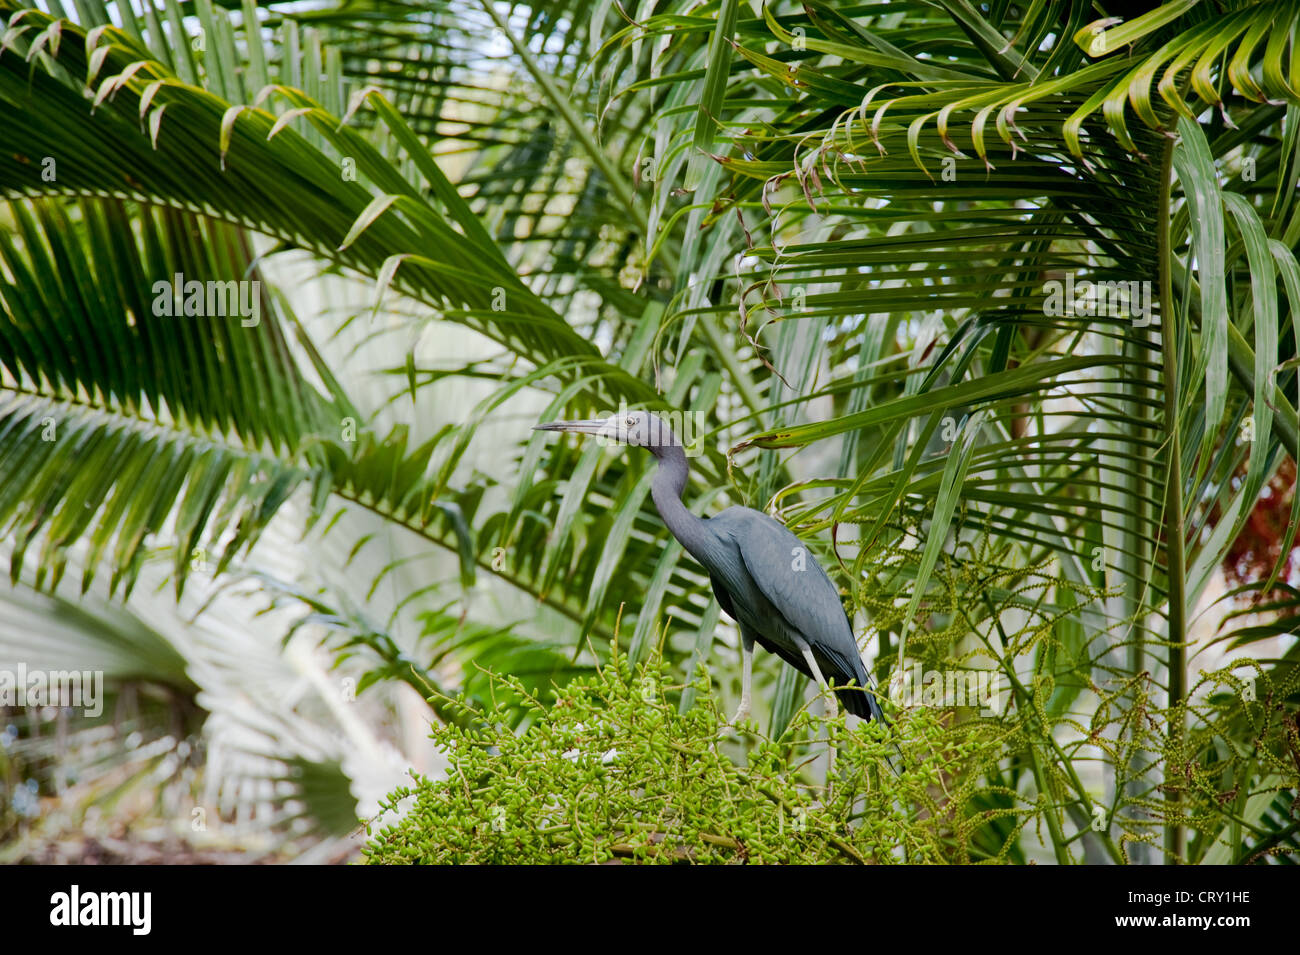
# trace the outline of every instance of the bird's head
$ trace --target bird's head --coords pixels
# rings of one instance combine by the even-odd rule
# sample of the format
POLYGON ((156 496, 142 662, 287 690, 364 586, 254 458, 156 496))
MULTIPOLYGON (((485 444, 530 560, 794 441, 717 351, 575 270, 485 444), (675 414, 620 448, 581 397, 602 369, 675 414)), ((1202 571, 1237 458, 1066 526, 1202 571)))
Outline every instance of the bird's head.
POLYGON ((681 447, 681 442, 668 425, 659 418, 645 411, 635 410, 621 412, 605 418, 581 420, 555 421, 535 426, 534 430, 566 432, 595 436, 619 444, 646 448, 654 452, 673 446, 681 447))

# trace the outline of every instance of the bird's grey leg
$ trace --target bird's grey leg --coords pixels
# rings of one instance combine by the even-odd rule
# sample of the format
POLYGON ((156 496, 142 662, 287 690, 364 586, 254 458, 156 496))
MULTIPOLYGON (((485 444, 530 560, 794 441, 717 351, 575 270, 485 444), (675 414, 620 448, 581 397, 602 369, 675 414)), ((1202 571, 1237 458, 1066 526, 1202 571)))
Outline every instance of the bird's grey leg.
POLYGON ((806 643, 801 646, 802 654, 819 687, 826 695, 828 714, 834 720, 838 715, 838 707, 833 693, 829 691, 829 687, 822 674, 810 647, 806 643))
POLYGON ((750 718, 752 673, 754 641, 751 634, 743 626, 741 630, 742 670, 742 693, 738 708, 730 723, 737 724, 750 718))

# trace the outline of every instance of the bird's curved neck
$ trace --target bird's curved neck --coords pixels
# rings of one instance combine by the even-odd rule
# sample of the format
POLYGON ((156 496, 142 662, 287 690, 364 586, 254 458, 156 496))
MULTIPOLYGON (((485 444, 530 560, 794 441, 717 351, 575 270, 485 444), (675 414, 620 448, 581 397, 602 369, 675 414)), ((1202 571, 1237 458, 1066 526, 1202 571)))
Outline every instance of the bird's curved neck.
POLYGON ((652 449, 659 463, 657 472, 651 484, 651 496, 660 515, 668 529, 693 557, 702 562, 713 538, 702 519, 689 511, 681 500, 681 496, 687 484, 689 468, 683 448, 677 444, 652 449))

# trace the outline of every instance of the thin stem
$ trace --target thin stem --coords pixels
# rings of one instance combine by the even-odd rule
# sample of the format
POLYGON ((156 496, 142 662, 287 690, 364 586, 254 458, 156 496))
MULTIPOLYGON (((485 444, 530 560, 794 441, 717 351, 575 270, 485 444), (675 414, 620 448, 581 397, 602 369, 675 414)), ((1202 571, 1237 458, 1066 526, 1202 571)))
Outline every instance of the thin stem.
POLYGON ((1181 751, 1184 730, 1181 706, 1185 692, 1186 597, 1185 592, 1185 535, 1181 459, 1180 425, 1178 416, 1180 367, 1177 321, 1172 285, 1170 228, 1173 150, 1176 145, 1171 141, 1165 148, 1161 172, 1159 205, 1156 217, 1160 268, 1160 322, 1163 365, 1164 421, 1167 434, 1165 520, 1165 539, 1168 588, 1168 720, 1165 768, 1167 814, 1165 833, 1165 848, 1172 861, 1180 861, 1183 855, 1183 830, 1176 820, 1181 791, 1168 785, 1171 774, 1171 760, 1181 751))

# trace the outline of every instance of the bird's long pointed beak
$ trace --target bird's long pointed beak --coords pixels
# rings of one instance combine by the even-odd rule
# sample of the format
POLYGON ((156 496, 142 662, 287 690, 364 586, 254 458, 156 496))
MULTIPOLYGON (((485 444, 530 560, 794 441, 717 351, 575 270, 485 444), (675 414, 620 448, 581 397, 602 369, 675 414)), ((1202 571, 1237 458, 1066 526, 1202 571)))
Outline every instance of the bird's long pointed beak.
POLYGON ((553 431, 595 435, 600 434, 606 419, 589 419, 587 420, 565 420, 546 423, 534 426, 533 430, 553 431))

